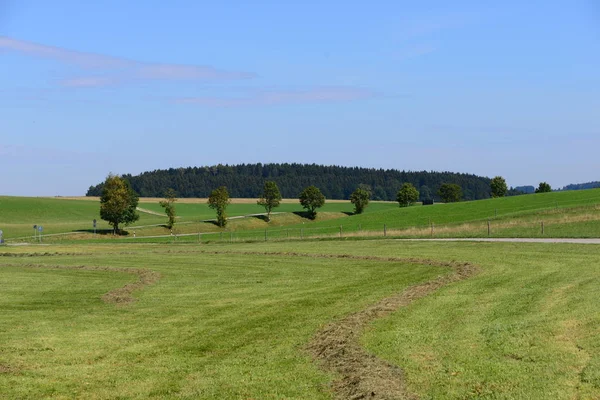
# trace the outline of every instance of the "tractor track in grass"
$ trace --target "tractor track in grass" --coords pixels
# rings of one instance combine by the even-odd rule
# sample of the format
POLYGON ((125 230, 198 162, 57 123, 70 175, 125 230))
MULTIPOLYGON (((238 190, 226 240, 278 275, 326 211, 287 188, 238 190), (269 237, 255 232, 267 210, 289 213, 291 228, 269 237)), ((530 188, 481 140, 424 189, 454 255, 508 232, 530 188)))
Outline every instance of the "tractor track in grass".
POLYGON ((147 286, 155 283, 159 280, 161 276, 158 272, 141 268, 124 268, 104 266, 88 266, 84 265, 74 266, 34 264, 7 264, 0 267, 29 268, 59 269, 66 270, 80 270, 95 271, 118 272, 137 275, 138 279, 136 282, 129 283, 122 287, 111 290, 102 296, 103 302, 123 305, 133 303, 135 300, 133 293, 142 289, 147 286))
POLYGON ((376 320, 384 317, 401 308, 409 305, 413 302, 430 294, 448 284, 466 279, 476 274, 479 269, 474 264, 457 262, 439 262, 431 260, 424 260, 426 265, 434 265, 452 268, 453 272, 424 283, 412 286, 397 294, 387 297, 368 307, 330 324, 319 330, 308 345, 308 350, 316 361, 325 369, 340 377, 331 384, 335 397, 341 399, 417 399, 418 397, 407 389, 404 378, 404 373, 400 367, 389 363, 367 352, 360 344, 360 339, 366 326, 376 320))
POLYGON ((411 286, 399 293, 385 298, 363 310, 353 313, 342 319, 328 324, 316 333, 306 347, 315 362, 323 369, 335 374, 338 378, 330 384, 335 397, 339 399, 419 399, 416 395, 408 390, 405 384, 404 373, 400 367, 389 363, 366 351, 359 342, 365 328, 374 321, 388 315, 402 307, 408 306, 415 301, 426 296, 451 283, 461 281, 473 276, 479 271, 479 267, 471 263, 454 261, 447 262, 429 259, 351 255, 347 254, 319 254, 288 252, 235 252, 201 251, 207 254, 255 255, 364 260, 405 263, 450 268, 453 272, 423 283, 411 286))

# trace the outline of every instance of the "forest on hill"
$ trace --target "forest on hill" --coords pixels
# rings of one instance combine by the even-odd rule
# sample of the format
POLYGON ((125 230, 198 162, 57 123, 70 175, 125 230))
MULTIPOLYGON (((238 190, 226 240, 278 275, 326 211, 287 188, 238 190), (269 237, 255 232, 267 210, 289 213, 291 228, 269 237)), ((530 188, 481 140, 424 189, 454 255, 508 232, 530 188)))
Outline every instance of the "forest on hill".
POLYGON ((567 185, 562 188, 562 190, 584 190, 589 189, 600 188, 600 182, 596 181, 591 182, 567 185))
MULTIPOLYGON (((134 176, 127 174, 122 176, 130 182, 133 189, 142 197, 162 197, 167 189, 173 188, 179 197, 207 197, 212 190, 220 186, 226 186, 232 198, 257 198, 261 194, 265 180, 272 180, 276 182, 284 198, 295 198, 306 186, 316 185, 328 199, 348 199, 350 195, 359 185, 368 186, 372 193, 372 199, 395 201, 397 193, 403 183, 411 183, 420 191, 421 199, 433 198, 438 199, 437 192, 441 184, 448 183, 458 184, 462 189, 464 201, 490 198, 490 178, 470 174, 446 172, 408 171, 401 171, 393 169, 379 169, 356 167, 328 166, 312 164, 279 163, 259 164, 222 165, 199 167, 175 168, 145 172, 134 176)), ((101 196, 103 183, 88 188, 87 196, 101 196)))

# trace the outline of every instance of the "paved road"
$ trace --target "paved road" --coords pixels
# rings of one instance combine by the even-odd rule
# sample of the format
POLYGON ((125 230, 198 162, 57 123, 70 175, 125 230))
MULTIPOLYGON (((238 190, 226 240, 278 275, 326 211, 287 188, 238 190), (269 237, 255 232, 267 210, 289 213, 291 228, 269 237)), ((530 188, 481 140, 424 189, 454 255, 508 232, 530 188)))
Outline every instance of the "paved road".
POLYGON ((412 241, 459 241, 494 242, 527 243, 562 243, 585 244, 600 244, 600 239, 598 238, 585 239, 565 238, 441 238, 437 239, 399 239, 397 240, 412 241))

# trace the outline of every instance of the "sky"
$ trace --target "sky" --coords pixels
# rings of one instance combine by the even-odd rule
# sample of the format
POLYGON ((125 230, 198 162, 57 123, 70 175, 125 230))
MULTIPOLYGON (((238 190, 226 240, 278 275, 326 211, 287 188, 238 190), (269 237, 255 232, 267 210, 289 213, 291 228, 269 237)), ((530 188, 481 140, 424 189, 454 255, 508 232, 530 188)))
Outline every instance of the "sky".
POLYGON ((0 195, 49 196, 84 195, 89 187, 103 181, 109 173, 134 174, 157 169, 223 164, 285 162, 470 173, 491 177, 502 175, 510 186, 535 185, 544 180, 554 187, 600 179, 600 0, 530 1, 260 1, 122 1, 0 0, 0 195))

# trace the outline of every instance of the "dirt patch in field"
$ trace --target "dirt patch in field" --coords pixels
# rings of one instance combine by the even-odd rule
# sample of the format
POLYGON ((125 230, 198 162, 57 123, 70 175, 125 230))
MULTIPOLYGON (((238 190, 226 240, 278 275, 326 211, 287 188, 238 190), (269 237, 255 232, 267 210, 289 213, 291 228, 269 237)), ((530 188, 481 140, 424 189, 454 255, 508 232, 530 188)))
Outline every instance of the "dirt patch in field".
POLYGON ((142 290, 145 286, 150 285, 156 282, 160 279, 160 273, 151 270, 139 268, 120 268, 104 266, 85 266, 87 265, 73 266, 45 265, 39 264, 26 264, 24 265, 4 265, 7 267, 23 267, 34 268, 57 269, 80 270, 118 272, 137 275, 138 280, 128 284, 120 288, 114 289, 103 295, 102 300, 108 303, 113 303, 122 305, 131 303, 135 301, 133 294, 135 291, 142 290))
POLYGON ((88 256, 93 253, 72 253, 64 252, 60 253, 58 252, 52 253, 48 252, 40 253, 11 253, 3 252, 5 253, 0 253, 0 257, 40 257, 63 256, 88 256))
POLYGON ((123 287, 115 289, 105 294, 102 298, 102 300, 108 303, 112 303, 125 304, 133 302, 135 300, 132 295, 135 291, 142 290, 145 286, 150 285, 156 282, 160 279, 160 274, 154 271, 143 269, 137 269, 133 270, 124 268, 119 271, 122 272, 126 272, 136 274, 138 275, 139 281, 128 284, 123 287))
POLYGON ((19 372, 19 369, 8 365, 2 364, 0 364, 0 374, 6 374, 19 372))

